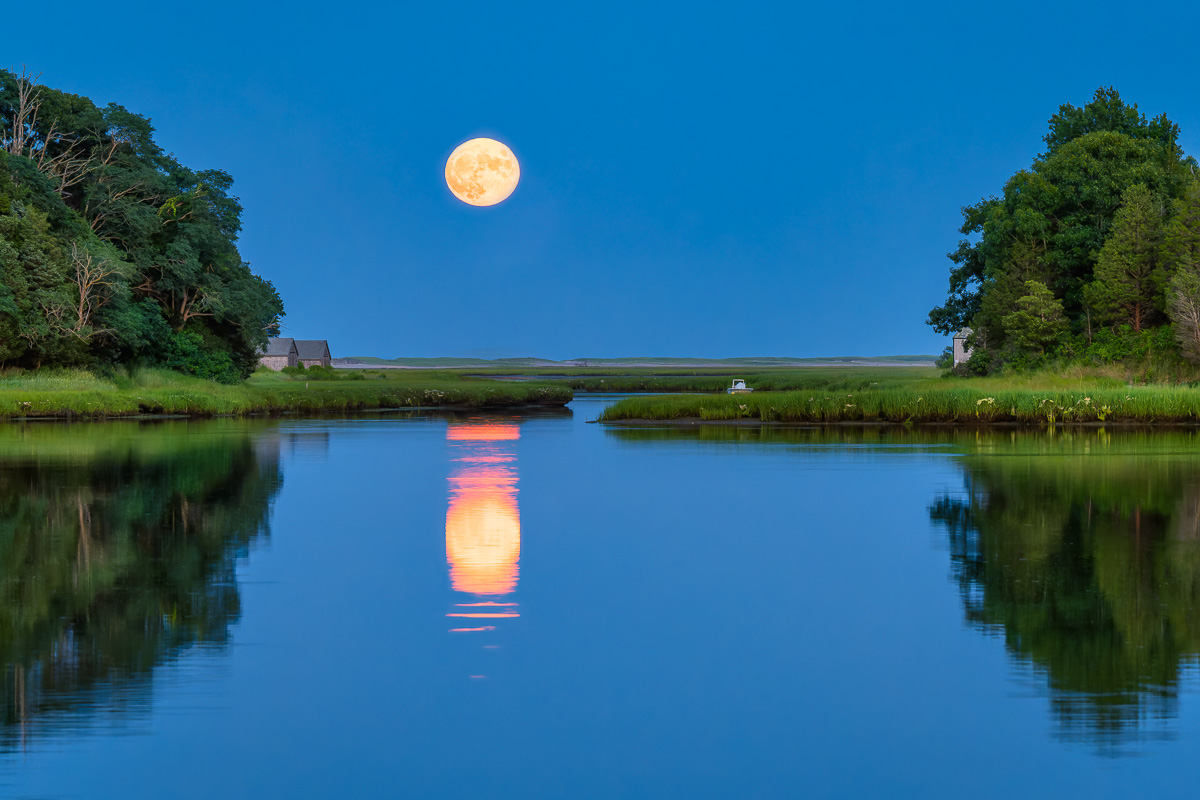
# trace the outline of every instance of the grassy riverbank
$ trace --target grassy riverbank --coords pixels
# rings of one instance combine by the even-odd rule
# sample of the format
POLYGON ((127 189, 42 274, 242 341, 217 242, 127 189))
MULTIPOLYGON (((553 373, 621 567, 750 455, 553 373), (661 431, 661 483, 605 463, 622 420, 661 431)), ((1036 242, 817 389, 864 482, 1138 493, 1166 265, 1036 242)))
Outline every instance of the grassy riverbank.
POLYGON ((342 374, 335 380, 260 372, 238 385, 226 386, 164 370, 147 369, 102 376, 80 370, 16 372, 0 376, 0 418, 33 417, 104 417, 152 414, 199 416, 335 412, 388 408, 425 407, 510 407, 528 405, 563 405, 572 398, 569 388, 537 382, 502 382, 434 371, 406 371, 401 374, 373 374, 365 371, 358 380, 349 380, 342 374))
POLYGON ((1043 424, 1115 422, 1160 423, 1200 423, 1200 389, 1178 385, 1130 386, 1118 378, 1081 372, 1070 374, 1045 374, 1003 378, 967 379, 904 375, 880 367, 874 379, 849 392, 843 387, 780 392, 758 391, 748 395, 715 394, 626 398, 609 407, 600 419, 607 422, 625 421, 738 420, 795 423, 871 422, 988 424, 999 423, 1043 424))

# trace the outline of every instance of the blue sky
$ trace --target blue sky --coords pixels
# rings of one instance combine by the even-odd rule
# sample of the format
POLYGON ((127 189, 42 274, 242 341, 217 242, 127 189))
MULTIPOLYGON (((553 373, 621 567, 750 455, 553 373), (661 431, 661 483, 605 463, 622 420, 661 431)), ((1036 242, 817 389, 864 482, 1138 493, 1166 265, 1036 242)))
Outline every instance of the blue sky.
POLYGON ((1048 119, 1062 103, 1084 104, 1098 86, 1112 85, 1150 116, 1164 112, 1181 126, 1184 151, 1200 151, 1200 112, 1195 93, 1197 5, 1164 3, 1141 13, 1128 4, 638 3, 524 3, 266 4, 131 4, 119 13, 95 3, 54 6, 79 41, 24 35, 5 38, 4 67, 27 65, 49 86, 124 105, 153 119, 159 143, 190 167, 227 169, 245 208, 241 253, 285 298, 285 335, 328 338, 335 355, 596 357, 634 355, 727 356, 937 353, 947 343, 923 323, 928 310, 942 300, 962 206, 1000 191, 1006 178, 1036 157, 1048 119), (501 206, 475 209, 452 198, 443 182, 444 161, 456 144, 479 135, 508 143, 522 163, 522 184, 501 206))

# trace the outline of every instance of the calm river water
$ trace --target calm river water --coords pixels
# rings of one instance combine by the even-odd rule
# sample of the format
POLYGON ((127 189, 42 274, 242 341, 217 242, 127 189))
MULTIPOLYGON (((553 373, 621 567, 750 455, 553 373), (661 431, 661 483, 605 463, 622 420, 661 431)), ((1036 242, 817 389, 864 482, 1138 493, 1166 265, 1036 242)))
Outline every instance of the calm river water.
POLYGON ((1149 796, 1191 785, 1200 732, 1200 434, 1190 432, 741 428, 616 428, 590 424, 607 400, 580 398, 565 412, 523 415, 393 415, 361 419, 8 425, 0 427, 0 649, 5 679, 0 740, 0 796, 46 798, 656 797, 1149 796))

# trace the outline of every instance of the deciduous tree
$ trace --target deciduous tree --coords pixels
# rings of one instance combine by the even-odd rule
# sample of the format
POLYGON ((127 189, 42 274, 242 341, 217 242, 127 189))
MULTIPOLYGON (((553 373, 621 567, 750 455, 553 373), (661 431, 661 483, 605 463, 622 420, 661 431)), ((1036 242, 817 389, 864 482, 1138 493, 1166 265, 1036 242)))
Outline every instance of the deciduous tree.
MULTIPOLYGON (((1032 280, 1044 285, 1062 305, 1066 329, 1086 335, 1093 328, 1098 303, 1110 312, 1110 322, 1127 313, 1131 326, 1139 328, 1164 322, 1164 274, 1155 274, 1142 283, 1140 241, 1109 248, 1102 285, 1121 268, 1124 283, 1136 283, 1133 301, 1123 288, 1114 299, 1095 288, 1084 290, 1097 281, 1098 258, 1114 234, 1115 219, 1129 189, 1138 185, 1155 200, 1161 213, 1190 186, 1195 160, 1184 156, 1177 145, 1178 127, 1164 116, 1149 120, 1111 88, 1098 90, 1090 103, 1080 108, 1067 104, 1052 118, 1044 140, 1048 148, 1027 168, 1010 177, 1000 196, 987 198, 963 209, 962 240, 953 254, 947 301, 930 312, 927 323, 945 336, 969 326, 995 355, 1019 356, 1021 348, 1010 346, 1005 318, 1020 310, 1018 300, 1029 296, 1025 285, 1032 280)), ((989 359, 994 364, 1003 364, 1004 357, 989 359)))
POLYGON ((114 103, 100 109, 88 99, 36 84, 36 76, 0 71, 0 289, 0 366, 126 361, 134 359, 173 364, 182 334, 216 361, 232 363, 243 377, 256 367, 256 351, 277 326, 284 307, 273 286, 254 273, 237 251, 242 208, 232 191, 233 179, 221 170, 190 170, 157 146, 149 120, 114 103))

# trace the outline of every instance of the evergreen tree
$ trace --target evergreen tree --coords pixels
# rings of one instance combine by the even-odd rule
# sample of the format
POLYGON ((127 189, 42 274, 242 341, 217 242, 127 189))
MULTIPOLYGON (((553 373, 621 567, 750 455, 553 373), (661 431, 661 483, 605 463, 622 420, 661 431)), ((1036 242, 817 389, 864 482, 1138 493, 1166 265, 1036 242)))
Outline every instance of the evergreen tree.
POLYGON ((1163 204, 1144 186, 1139 184, 1129 188, 1122 196, 1123 205, 1115 215, 1110 237, 1100 251, 1094 273, 1094 279, 1085 289, 1085 303, 1094 313, 1098 322, 1130 326, 1136 333, 1153 323, 1163 305, 1162 290, 1165 282, 1160 263, 1163 227, 1163 204))
POLYGON ((1026 282, 1024 287, 1027 293, 1016 301, 1017 310, 1005 316, 1002 321, 1010 344, 1020 352, 1043 355, 1057 343, 1066 331, 1062 304, 1044 284, 1038 281, 1031 280, 1026 282))

